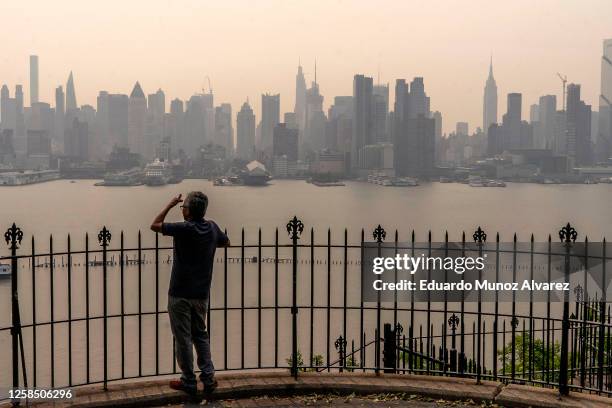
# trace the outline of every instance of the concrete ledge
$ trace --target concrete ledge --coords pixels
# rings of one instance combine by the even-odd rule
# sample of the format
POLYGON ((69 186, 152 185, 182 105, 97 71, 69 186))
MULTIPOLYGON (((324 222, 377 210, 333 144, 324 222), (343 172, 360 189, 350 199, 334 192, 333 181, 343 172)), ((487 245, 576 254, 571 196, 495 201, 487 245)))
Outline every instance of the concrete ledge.
MULTIPOLYGON (((448 400, 472 400, 476 402, 494 402, 500 405, 519 408, 530 407, 579 407, 600 408, 612 406, 612 398, 608 398, 576 393, 559 401, 556 390, 516 385, 504 386, 500 383, 485 381, 478 385, 474 379, 450 377, 389 374, 376 375, 371 373, 301 373, 296 381, 285 371, 275 372, 223 373, 218 374, 219 387, 209 399, 214 400, 225 400, 265 396, 280 396, 333 393, 343 395, 361 395, 387 393, 396 393, 448 400)), ((30 403, 35 407, 63 407, 84 408, 105 407, 122 408, 159 406, 190 401, 190 397, 181 392, 172 390, 168 387, 168 380, 113 383, 105 393, 100 385, 76 388, 76 398, 68 402, 42 403, 30 403)))
POLYGON ((608 408, 612 406, 612 398, 602 397, 590 394, 575 392, 566 397, 560 398, 557 390, 538 387, 511 384, 504 387, 494 400, 499 405, 517 408, 527 408, 531 407, 554 408, 608 408))

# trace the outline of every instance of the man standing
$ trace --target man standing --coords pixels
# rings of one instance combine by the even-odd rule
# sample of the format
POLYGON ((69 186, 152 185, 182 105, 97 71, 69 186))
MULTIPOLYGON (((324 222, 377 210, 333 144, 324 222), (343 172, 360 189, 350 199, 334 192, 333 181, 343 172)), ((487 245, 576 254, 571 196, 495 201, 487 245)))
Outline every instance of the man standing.
POLYGON ((214 377, 214 367, 211 359, 210 341, 205 322, 210 293, 214 258, 216 248, 230 245, 229 239, 213 221, 203 219, 209 202, 207 196, 203 192, 195 191, 189 193, 181 206, 184 222, 164 223, 165 218, 170 210, 183 201, 180 195, 173 198, 153 221, 151 225, 151 230, 173 237, 174 243, 173 263, 168 295, 168 311, 172 332, 175 337, 177 362, 182 372, 181 378, 170 382, 170 388, 184 391, 192 395, 197 394, 197 382, 193 367, 193 349, 195 345, 198 366, 201 371, 200 379, 204 385, 204 393, 211 393, 216 387, 217 383, 214 377))

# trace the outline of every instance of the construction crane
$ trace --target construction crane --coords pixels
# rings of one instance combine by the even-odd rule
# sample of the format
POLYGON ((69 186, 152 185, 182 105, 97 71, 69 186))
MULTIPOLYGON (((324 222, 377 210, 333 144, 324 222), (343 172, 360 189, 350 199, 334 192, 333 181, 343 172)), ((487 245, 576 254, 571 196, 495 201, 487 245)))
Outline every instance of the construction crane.
MULTIPOLYGON (((211 81, 209 76, 207 74, 206 78, 208 83, 209 89, 209 93, 212 94, 213 92, 211 85, 211 81)), ((205 89, 203 88, 202 87, 202 92, 205 93, 205 89)))
POLYGON ((562 100, 563 102, 562 108, 563 106, 563 110, 565 113, 565 106, 566 90, 567 76, 562 75, 559 73, 557 73, 558 77, 561 79, 563 88, 562 100))

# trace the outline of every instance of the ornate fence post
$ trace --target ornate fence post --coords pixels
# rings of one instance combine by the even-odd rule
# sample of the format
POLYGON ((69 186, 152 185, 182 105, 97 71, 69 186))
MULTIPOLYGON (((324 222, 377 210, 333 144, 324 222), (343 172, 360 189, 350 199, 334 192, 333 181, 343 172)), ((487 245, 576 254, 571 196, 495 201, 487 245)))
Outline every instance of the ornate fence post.
POLYGON ((457 372, 458 368, 456 344, 456 330, 459 323, 459 319, 454 312, 448 319, 448 324, 451 329, 451 340, 450 361, 450 365, 451 371, 457 372))
MULTIPOLYGON (((381 325, 381 291, 377 291, 377 320, 375 341, 375 352, 376 356, 375 371, 378 375, 380 371, 380 365, 381 349, 380 345, 381 325)), ((377 244, 377 256, 381 258, 381 250, 382 244, 386 237, 386 232, 383 227, 379 224, 373 231, 373 237, 377 244)))
POLYGON ((107 390, 108 372, 108 348, 107 325, 107 316, 108 312, 107 297, 107 248, 111 239, 111 232, 104 226, 98 235, 98 241, 102 248, 102 257, 103 279, 103 349, 104 371, 104 383, 103 381, 104 390, 107 390))
MULTIPOLYGON (((476 362, 477 384, 481 384, 481 359, 482 335, 481 331, 482 323, 482 311, 481 294, 481 290, 478 290, 478 303, 477 326, 478 324, 477 333, 477 347, 476 362)), ((483 258, 483 247, 486 242, 487 235, 479 226, 473 235, 473 239, 478 247, 479 258, 483 258)), ((482 269, 479 269, 479 277, 478 278, 480 283, 482 280, 482 269)))
POLYGON ((343 370, 346 365, 346 349, 347 341, 340 335, 336 341, 335 341, 334 345, 339 355, 339 371, 343 373, 343 370))
POLYGON ((603 391, 604 385, 604 347, 606 327, 605 328, 607 299, 606 276, 606 240, 604 237, 602 244, 602 260, 603 258, 602 267, 602 295, 599 306, 600 306, 599 315, 600 319, 598 343, 598 349, 597 362, 598 367, 597 372, 597 386, 600 392, 603 391))
POLYGON ((11 227, 5 232, 4 237, 7 244, 11 252, 11 294, 12 316, 12 325, 11 329, 12 343, 12 365, 13 387, 19 388, 19 339, 21 335, 21 327, 19 311, 18 296, 18 269, 17 250, 23 238, 23 232, 13 223, 11 227))
MULTIPOLYGON (((560 395, 569 395, 568 376, 569 337, 569 293, 565 290, 564 294, 561 349, 559 379, 559 391, 560 395)), ((577 232, 568 222, 566 226, 562 227, 559 231, 559 237, 565 248, 565 282, 569 284, 570 276, 570 254, 571 248, 577 237, 577 232)))
POLYGON ((292 283, 292 306, 291 310, 292 316, 292 356, 291 360, 292 362, 291 372, 295 379, 297 379, 298 373, 298 358, 297 335, 297 315, 298 311, 297 302, 297 252, 297 244, 305 225, 295 216, 287 223, 286 228, 290 238, 292 241, 293 257, 292 264, 293 268, 292 283))
POLYGON ((396 339, 395 330, 392 329, 392 325, 389 323, 385 323, 384 328, 383 337, 384 335, 383 361, 384 373, 395 373, 396 371, 396 339))

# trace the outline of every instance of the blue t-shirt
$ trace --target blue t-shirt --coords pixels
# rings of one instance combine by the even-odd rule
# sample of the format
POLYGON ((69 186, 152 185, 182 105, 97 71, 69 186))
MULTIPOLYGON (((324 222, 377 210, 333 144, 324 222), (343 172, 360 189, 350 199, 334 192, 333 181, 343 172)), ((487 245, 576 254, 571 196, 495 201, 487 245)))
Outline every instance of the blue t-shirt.
POLYGON ((191 299, 208 299, 211 285, 215 251, 218 246, 225 246, 228 242, 228 238, 214 221, 205 220, 188 221, 173 223, 163 223, 161 231, 163 235, 172 236, 174 240, 174 250, 173 263, 168 295, 191 299))

